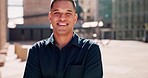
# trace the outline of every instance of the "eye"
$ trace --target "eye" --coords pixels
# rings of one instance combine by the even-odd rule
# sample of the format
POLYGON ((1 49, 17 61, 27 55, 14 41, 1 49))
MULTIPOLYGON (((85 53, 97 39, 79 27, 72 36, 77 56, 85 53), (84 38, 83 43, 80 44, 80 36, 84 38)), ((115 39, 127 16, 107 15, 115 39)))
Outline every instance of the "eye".
POLYGON ((55 17, 56 16, 60 15, 60 12, 55 12, 53 13, 55 17))
POLYGON ((73 14, 71 13, 66 13, 67 16, 71 16, 73 14))

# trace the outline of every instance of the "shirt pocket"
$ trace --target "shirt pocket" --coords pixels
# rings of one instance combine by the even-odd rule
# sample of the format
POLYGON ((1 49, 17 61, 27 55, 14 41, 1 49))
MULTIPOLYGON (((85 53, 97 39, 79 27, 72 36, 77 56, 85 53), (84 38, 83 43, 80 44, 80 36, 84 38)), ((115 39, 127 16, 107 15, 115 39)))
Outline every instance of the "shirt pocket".
POLYGON ((69 65, 66 72, 65 78, 83 78, 83 65, 69 65))

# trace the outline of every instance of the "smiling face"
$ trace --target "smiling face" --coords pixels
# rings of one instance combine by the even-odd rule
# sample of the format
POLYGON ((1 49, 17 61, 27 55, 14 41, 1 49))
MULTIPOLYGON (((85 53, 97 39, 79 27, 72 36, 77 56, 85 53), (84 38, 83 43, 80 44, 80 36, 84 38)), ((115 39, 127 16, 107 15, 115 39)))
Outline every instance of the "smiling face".
POLYGON ((60 0, 62 1, 57 1, 53 4, 53 8, 52 6, 50 13, 49 11, 49 18, 51 23, 53 27, 53 30, 54 34, 61 35, 65 35, 72 34, 73 32, 74 24, 76 23, 77 19, 77 15, 75 10, 71 2, 67 0, 68 1, 60 0))

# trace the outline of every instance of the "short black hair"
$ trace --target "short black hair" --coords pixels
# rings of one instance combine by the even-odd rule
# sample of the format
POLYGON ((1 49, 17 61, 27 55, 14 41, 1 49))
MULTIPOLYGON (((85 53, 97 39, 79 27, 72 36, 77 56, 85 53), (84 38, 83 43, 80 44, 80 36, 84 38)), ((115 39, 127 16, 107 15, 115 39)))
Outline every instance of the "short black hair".
POLYGON ((54 1, 50 0, 52 1, 50 5, 50 11, 52 9, 55 2, 58 1, 70 1, 72 4, 76 12, 76 6, 75 1, 71 0, 52 0, 54 1))

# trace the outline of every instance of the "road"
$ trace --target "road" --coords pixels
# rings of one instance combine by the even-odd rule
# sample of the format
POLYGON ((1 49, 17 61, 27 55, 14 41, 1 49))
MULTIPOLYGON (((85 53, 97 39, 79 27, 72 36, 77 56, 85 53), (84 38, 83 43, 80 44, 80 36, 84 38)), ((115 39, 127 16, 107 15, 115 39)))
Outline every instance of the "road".
MULTIPOLYGON (((115 40, 111 40, 109 44, 107 44, 108 42, 108 40, 101 40, 103 41, 93 40, 96 41, 100 46, 100 47, 102 54, 103 65, 104 73, 104 78, 148 78, 148 43, 141 42, 137 41, 125 41, 115 40)), ((10 45, 10 46, 6 61, 5 66, 0 68, 0 72, 1 76, 0 78, 22 78, 26 62, 20 62, 20 60, 18 59, 16 59, 16 54, 15 56, 13 49, 14 51, 14 45, 10 45)), ((26 47, 30 47, 32 45, 23 45, 26 47)))

